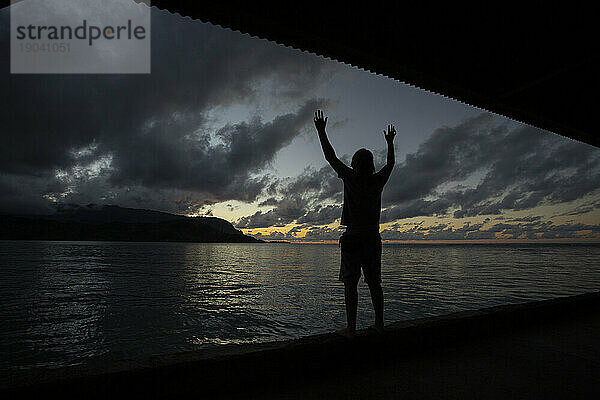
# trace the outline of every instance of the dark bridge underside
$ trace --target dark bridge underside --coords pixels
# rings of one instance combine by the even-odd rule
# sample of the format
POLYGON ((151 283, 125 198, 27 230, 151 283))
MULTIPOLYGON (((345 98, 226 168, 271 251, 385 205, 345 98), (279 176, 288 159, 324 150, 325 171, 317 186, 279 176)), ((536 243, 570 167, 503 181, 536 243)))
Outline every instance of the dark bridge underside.
POLYGON ((505 6, 504 2, 483 2, 472 8, 459 8, 451 1, 448 6, 428 5, 419 7, 401 2, 390 2, 387 7, 370 8, 367 1, 358 6, 336 7, 331 2, 315 3, 305 1, 281 2, 265 7, 258 2, 233 3, 225 1, 216 2, 153 0, 152 4, 160 8, 311 52, 363 68, 436 93, 599 147, 600 138, 596 131, 596 115, 599 57, 595 13, 588 9, 568 10, 543 6, 536 10, 505 6))

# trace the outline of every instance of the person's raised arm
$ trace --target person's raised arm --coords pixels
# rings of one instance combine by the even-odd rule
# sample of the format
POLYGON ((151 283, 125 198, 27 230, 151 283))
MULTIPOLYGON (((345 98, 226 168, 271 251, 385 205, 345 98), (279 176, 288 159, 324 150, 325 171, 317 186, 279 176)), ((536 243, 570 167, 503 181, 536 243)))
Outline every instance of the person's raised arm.
POLYGON ((324 117, 322 110, 317 110, 315 113, 314 123, 317 131, 322 149, 326 160, 339 175, 343 172, 343 170, 349 168, 337 158, 335 151, 328 138, 325 129, 327 121, 327 117, 324 117))
POLYGON ((389 175, 390 175, 395 163, 395 156, 394 143, 393 143, 396 133, 395 127, 392 125, 388 125, 387 132, 385 130, 383 131, 385 139, 387 143, 387 162, 385 166, 380 170, 380 174, 384 175, 386 182, 389 175))

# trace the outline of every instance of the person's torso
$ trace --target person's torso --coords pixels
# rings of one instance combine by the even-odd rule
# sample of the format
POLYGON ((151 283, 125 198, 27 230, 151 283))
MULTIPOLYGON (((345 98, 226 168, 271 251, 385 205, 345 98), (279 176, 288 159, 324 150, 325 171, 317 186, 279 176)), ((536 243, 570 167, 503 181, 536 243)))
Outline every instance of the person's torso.
POLYGON ((342 214, 341 224, 358 229, 372 229, 378 232, 381 207, 381 193, 383 188, 378 175, 363 175, 353 174, 344 179, 344 202, 342 214))

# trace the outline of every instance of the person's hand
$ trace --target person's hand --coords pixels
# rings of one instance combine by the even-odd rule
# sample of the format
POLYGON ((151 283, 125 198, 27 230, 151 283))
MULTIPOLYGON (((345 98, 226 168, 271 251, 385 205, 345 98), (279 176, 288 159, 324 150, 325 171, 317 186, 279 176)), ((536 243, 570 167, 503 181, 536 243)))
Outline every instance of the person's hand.
POLYGON ((323 113, 321 110, 317 110, 315 113, 314 123, 316 128, 318 132, 324 131, 326 126, 327 121, 327 117, 324 118, 323 113))
POLYGON ((392 125, 388 125, 387 132, 385 130, 383 131, 385 139, 389 144, 393 143, 394 138, 396 134, 396 131, 394 126, 392 125))

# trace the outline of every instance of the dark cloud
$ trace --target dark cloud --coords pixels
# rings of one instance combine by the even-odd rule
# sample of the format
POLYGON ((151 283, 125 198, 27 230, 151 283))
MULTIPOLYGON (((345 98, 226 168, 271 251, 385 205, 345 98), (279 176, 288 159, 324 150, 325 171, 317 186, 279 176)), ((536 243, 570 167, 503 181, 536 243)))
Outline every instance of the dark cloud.
POLYGON ((48 197, 57 195, 66 189, 65 185, 56 179, 53 174, 45 173, 38 173, 37 176, 27 176, 0 172, 0 213, 20 214, 35 213, 51 213, 54 209, 50 205, 48 197), (32 193, 37 194, 32 197, 32 193))
POLYGON ((416 153, 408 155, 405 161, 396 167, 384 192, 382 202, 389 208, 382 213, 382 222, 417 216, 443 215, 454 208, 454 218, 482 215, 496 215, 508 210, 527 210, 543 204, 557 204, 579 199, 600 189, 600 151, 594 147, 580 143, 528 126, 512 128, 505 124, 497 125, 490 114, 482 114, 455 127, 443 127, 437 130, 421 145, 416 153), (465 184, 469 179, 476 182, 475 186, 465 184), (482 178, 475 178, 481 173, 482 178))
POLYGON ((600 208, 600 201, 595 201, 587 202, 578 206, 573 209, 566 212, 560 213, 553 216, 553 217, 560 216, 574 216, 588 213, 600 208))
POLYGON ((306 234, 304 240, 318 241, 329 240, 338 240, 341 234, 343 233, 344 229, 339 228, 335 228, 323 227, 316 226, 310 228, 306 234))
POLYGON ((473 224, 467 223, 459 228, 452 227, 447 224, 440 224, 432 226, 425 226, 422 224, 415 225, 408 229, 402 228, 397 225, 391 228, 382 231, 381 235, 383 239, 392 240, 449 240, 482 239, 493 239, 496 233, 482 229, 483 224, 473 224))
POLYGON ((250 235, 258 239, 267 240, 282 240, 287 238, 285 234, 277 231, 274 231, 267 234, 268 233, 260 233, 260 232, 250 235))
POLYGON ((440 185, 444 183, 464 179, 483 166, 487 161, 485 154, 490 145, 492 135, 483 133, 482 129, 493 121, 493 116, 486 114, 482 114, 476 118, 470 119, 455 127, 446 127, 438 128, 419 148, 416 153, 408 154, 404 162, 397 164, 385 189, 382 199, 384 206, 399 204, 422 198, 430 194, 440 185))
POLYGON ((329 205, 324 207, 316 206, 315 209, 309 211, 301 217, 297 219, 297 223, 303 224, 320 225, 324 225, 329 224, 333 222, 341 217, 342 207, 338 205, 329 205))
MULTIPOLYGON (((47 189, 43 182, 56 179, 57 170, 64 176, 62 182, 71 188, 59 201, 93 200, 99 202, 108 197, 130 204, 136 196, 146 206, 156 208, 163 203, 161 199, 174 195, 173 201, 185 202, 186 195, 195 196, 197 202, 237 199, 244 201, 254 200, 270 181, 256 174, 270 163, 277 151, 288 144, 312 118, 312 111, 327 104, 322 100, 307 100, 321 77, 333 68, 333 64, 313 56, 234 32, 152 9, 152 73, 148 75, 11 75, 5 62, 0 68, 0 119, 4 122, 0 149, 0 170, 4 185, 16 187, 20 196, 43 208, 47 189), (258 118, 238 124, 228 124, 211 135, 208 129, 207 112, 214 108, 240 103, 252 105, 264 91, 275 93, 280 104, 298 105, 296 112, 280 115, 270 122, 258 118), (109 166, 99 173, 91 167, 104 160, 109 166), (15 182, 40 180, 18 188, 15 182), (77 174, 87 170, 88 178, 77 174)), ((8 53, 9 9, 0 10, 0 49, 8 53)), ((3 194, 0 205, 9 203, 14 199, 3 194)))
POLYGON ((486 228, 483 224, 473 224, 467 223, 458 229, 446 224, 441 224, 433 226, 415 225, 407 229, 403 226, 397 225, 385 230, 381 233, 383 239, 392 240, 462 240, 495 239, 499 238, 508 239, 584 239, 597 240, 600 233, 600 225, 593 225, 578 223, 569 223, 556 225, 551 221, 542 221, 534 217, 531 222, 515 223, 496 223, 486 228))
MULTIPOLYGON (((481 215, 498 215, 508 210, 528 210, 543 204, 564 203, 584 197, 600 189, 600 150, 529 126, 512 128, 506 123, 499 125, 492 115, 483 113, 456 126, 439 128, 413 153, 397 164, 383 193, 382 201, 384 208, 381 215, 381 223, 421 216, 447 216, 451 211, 456 219, 481 215)), ((297 223, 328 224, 339 217, 343 185, 331 168, 326 165, 318 170, 308 168, 296 178, 271 186, 271 196, 261 204, 275 206, 269 213, 278 216, 277 221, 293 222, 295 216, 297 223), (302 204, 293 215, 279 213, 280 203, 286 204, 292 198, 302 199, 302 204), (322 203, 337 203, 338 207, 331 205, 325 208, 322 203)), ((598 207, 596 202, 577 208, 576 213, 588 212, 598 207)), ((255 226, 249 221, 254 217, 265 223, 265 214, 260 213, 243 220, 246 225, 255 226)), ((379 151, 375 156, 381 162, 385 154, 379 151)))
POLYGON ((268 233, 260 232, 255 233, 249 235, 256 238, 266 240, 278 240, 297 241, 302 240, 295 236, 306 226, 300 225, 296 225, 286 232, 273 231, 268 233))
POLYGON ((338 202, 342 200, 341 191, 343 187, 342 183, 328 164, 319 169, 308 167, 297 177, 290 179, 278 179, 270 184, 270 193, 274 195, 259 203, 260 206, 274 206, 274 208, 266 212, 259 211, 252 215, 241 218, 236 222, 236 227, 245 229, 273 226, 282 226, 294 222, 301 224, 308 223, 315 225, 322 225, 332 223, 341 216, 341 205, 322 205, 323 201, 332 202, 338 202), (272 221, 274 225, 267 225, 272 221))
MULTIPOLYGON (((528 222, 526 223, 541 221, 543 217, 538 215, 539 216, 531 216, 512 218, 506 219, 506 221, 511 222, 528 222)), ((488 221, 490 220, 488 219, 487 219, 488 221)))
POLYGON ((502 223, 496 224, 489 228, 489 232, 497 232, 504 237, 511 239, 523 238, 530 239, 563 239, 582 238, 597 239, 600 232, 600 225, 592 225, 580 223, 568 223, 556 225, 551 221, 537 221, 535 222, 511 224, 502 223))
POLYGON ((306 213, 308 203, 306 197, 299 195, 293 195, 278 201, 275 208, 266 212, 258 211, 254 214, 249 216, 240 218, 236 223, 237 228, 253 229, 251 228, 262 228, 272 226, 281 227, 293 222, 304 215, 306 213))
POLYGON ((290 181, 282 184, 278 191, 283 198, 293 195, 303 194, 311 196, 317 201, 331 200, 338 201, 342 200, 343 183, 337 176, 333 170, 328 164, 319 169, 315 169, 311 167, 307 167, 301 174, 290 181))
POLYGON ((292 239, 296 238, 296 234, 301 232, 302 229, 307 227, 305 226, 307 225, 300 224, 302 225, 296 225, 289 230, 286 234, 286 237, 292 239))
POLYGON ((391 206, 382 211, 380 219, 381 223, 391 222, 400 219, 409 218, 426 215, 445 214, 448 209, 453 205, 449 200, 442 198, 435 200, 431 201, 420 199, 406 201, 400 204, 391 206))
MULTIPOLYGON (((161 188, 170 187, 212 194, 216 200, 236 199, 246 201, 253 201, 269 181, 265 177, 255 178, 251 175, 259 172, 269 164, 278 150, 287 145, 300 133, 302 127, 311 122, 314 109, 324 105, 323 100, 308 100, 297 112, 276 117, 272 122, 263 123, 258 117, 249 122, 227 125, 216 132, 219 144, 211 144, 210 133, 199 133, 189 138, 183 138, 173 143, 166 134, 168 130, 159 129, 138 139, 139 146, 133 146, 127 153, 123 152, 112 160, 115 170, 111 177, 111 182, 116 185, 142 184, 143 186, 161 188)), ((190 132, 194 130, 190 127, 181 131, 190 132)))
POLYGON ((253 214, 249 216, 240 218, 236 223, 236 227, 242 229, 250 229, 272 227, 282 227, 294 221, 295 218, 293 218, 282 216, 275 210, 270 210, 266 212, 258 211, 253 214))

